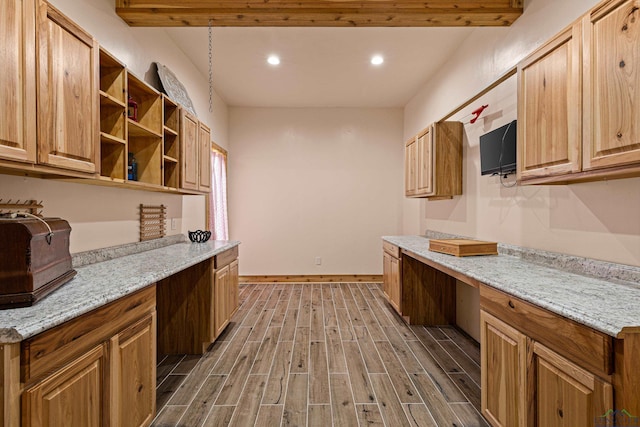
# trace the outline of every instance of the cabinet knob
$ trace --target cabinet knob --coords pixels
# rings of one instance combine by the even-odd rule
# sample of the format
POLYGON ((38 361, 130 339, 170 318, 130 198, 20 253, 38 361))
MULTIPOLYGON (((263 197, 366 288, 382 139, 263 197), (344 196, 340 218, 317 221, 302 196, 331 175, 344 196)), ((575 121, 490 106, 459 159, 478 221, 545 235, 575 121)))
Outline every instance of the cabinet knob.
POLYGON ((623 68, 627 65, 626 64, 624 60, 621 60, 619 64, 620 69, 621 68, 623 68))
POLYGON ((508 304, 510 308, 514 309, 515 307, 514 303, 510 300, 509 300, 508 304))
POLYGON ((563 411, 562 409, 558 409, 558 414, 560 418, 563 418, 563 411))
POLYGON ((619 138, 619 139, 623 137, 623 134, 620 132, 617 133, 617 138, 619 138))

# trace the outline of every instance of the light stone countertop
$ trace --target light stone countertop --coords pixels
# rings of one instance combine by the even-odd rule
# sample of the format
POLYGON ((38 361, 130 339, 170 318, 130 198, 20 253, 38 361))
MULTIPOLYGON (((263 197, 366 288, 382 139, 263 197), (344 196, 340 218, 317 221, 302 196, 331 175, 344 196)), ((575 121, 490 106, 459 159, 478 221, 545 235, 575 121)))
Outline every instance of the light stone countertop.
POLYGON ((187 241, 76 268, 77 274, 73 279, 32 306, 24 308, 0 310, 0 343, 16 343, 42 332, 146 287, 158 281, 234 247, 239 245, 239 241, 211 241, 204 243, 192 243, 187 241))
POLYGON ((406 251, 420 256, 500 290, 616 338, 623 328, 640 327, 640 283, 618 280, 610 280, 575 273, 534 263, 515 256, 508 255, 459 257, 429 251, 429 239, 422 236, 386 236, 382 239, 398 246, 406 251))

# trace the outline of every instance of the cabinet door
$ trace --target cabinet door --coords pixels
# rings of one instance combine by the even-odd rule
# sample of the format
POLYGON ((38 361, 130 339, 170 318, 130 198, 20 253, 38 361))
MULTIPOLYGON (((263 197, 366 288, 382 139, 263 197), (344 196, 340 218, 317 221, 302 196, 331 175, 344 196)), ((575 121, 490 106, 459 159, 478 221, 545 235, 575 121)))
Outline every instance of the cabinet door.
POLYGON ((517 169, 518 179, 563 175, 581 170, 582 122, 581 75, 581 42, 580 23, 562 33, 518 65, 518 126, 517 169))
POLYGON ((44 1, 40 0, 38 12, 38 96, 37 100, 38 140, 38 159, 40 163, 94 174, 97 170, 99 136, 99 52, 97 43, 92 37, 63 15, 44 1))
POLYGON ((406 143, 405 148, 405 196, 411 196, 415 195, 417 188, 417 144, 416 139, 412 139, 406 143))
POLYGON ((23 393, 23 427, 66 427, 70 426, 97 427, 104 425, 103 421, 106 411, 101 405, 109 399, 104 399, 106 358, 106 348, 104 344, 94 348, 30 388, 23 393))
POLYGON ((181 188, 189 190, 198 190, 198 182, 199 174, 198 170, 199 152, 198 138, 199 132, 199 123, 197 119, 183 109, 180 122, 181 126, 180 139, 181 137, 181 169, 180 174, 181 184, 181 188))
POLYGON ((3 47, 0 51, 0 63, 2 67, 0 74, 0 97, 3 101, 3 108, 0 114, 0 158, 32 163, 36 161, 35 107, 36 103, 35 72, 35 0, 0 0, 0 33, 3 47))
POLYGON ((433 134, 431 127, 427 132, 417 138, 417 158, 416 162, 418 166, 417 175, 417 182, 418 180, 416 195, 429 195, 434 193, 433 178, 434 155, 433 134))
POLYGON ((113 402, 112 415, 118 421, 114 425, 121 427, 137 427, 150 425, 155 413, 156 395, 155 391, 156 365, 156 314, 153 312, 140 321, 120 333, 111 340, 112 358, 112 368, 111 389, 113 402))
POLYGON ((210 131, 208 127, 202 123, 199 123, 199 129, 198 140, 200 152, 199 153, 199 183, 198 190, 205 192, 209 192, 211 188, 211 142, 210 131))
POLYGON ((239 306, 239 265, 237 259, 230 264, 229 269, 229 311, 229 320, 234 315, 237 310, 239 306))
POLYGON ((495 427, 523 427, 527 425, 526 402, 526 358, 527 340, 526 336, 510 326, 484 311, 481 311, 481 411, 483 416, 495 427))
POLYGON ((543 427, 590 427, 608 411, 613 409, 613 394, 611 385, 603 381, 544 346, 536 342, 533 349, 533 368, 535 376, 534 410, 536 414, 536 426, 543 427))
POLYGON ((388 253, 383 251, 383 292, 387 299, 390 300, 390 292, 391 280, 390 276, 391 272, 391 257, 388 253))
POLYGON ((229 267, 228 265, 216 271, 215 274, 213 298, 214 316, 213 315, 214 325, 215 337, 219 336, 226 326, 227 326, 229 317, 228 298, 230 274, 229 273, 229 267))
POLYGON ((398 313, 402 315, 402 310, 401 303, 402 293, 400 277, 400 262, 397 258, 390 256, 389 259, 389 270, 388 277, 389 283, 388 287, 389 291, 389 300, 391 304, 395 309, 398 313))
POLYGON ((585 17, 583 22, 584 40, 584 85, 585 109, 583 154, 585 170, 640 162, 640 76, 640 1, 636 0, 610 2, 585 17))

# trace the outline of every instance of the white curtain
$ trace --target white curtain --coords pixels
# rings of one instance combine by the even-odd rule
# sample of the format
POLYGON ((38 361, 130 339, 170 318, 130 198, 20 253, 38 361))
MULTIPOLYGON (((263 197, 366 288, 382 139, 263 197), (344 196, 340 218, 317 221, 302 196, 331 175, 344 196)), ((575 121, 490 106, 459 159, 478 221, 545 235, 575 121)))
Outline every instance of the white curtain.
POLYGON ((225 155, 213 149, 211 153, 212 175, 212 193, 209 199, 210 206, 209 225, 209 230, 211 230, 215 240, 228 240, 227 194, 226 169, 226 159, 225 155))

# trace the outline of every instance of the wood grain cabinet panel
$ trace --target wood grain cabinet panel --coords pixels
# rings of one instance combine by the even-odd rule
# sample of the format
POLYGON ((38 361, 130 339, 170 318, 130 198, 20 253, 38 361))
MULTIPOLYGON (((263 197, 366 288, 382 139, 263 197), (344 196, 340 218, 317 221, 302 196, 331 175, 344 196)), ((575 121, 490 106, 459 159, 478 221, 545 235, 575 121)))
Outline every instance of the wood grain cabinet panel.
POLYGON ((640 86, 640 0, 608 0, 600 3, 569 27, 518 64, 518 179, 521 184, 567 183, 640 176, 640 100, 638 93, 640 86))
POLYGON ((213 321, 213 338, 218 337, 229 323, 230 305, 229 307, 230 276, 229 267, 228 265, 214 272, 214 277, 215 275, 213 286, 214 286, 213 299, 213 321))
POLYGON ((181 141, 180 145, 181 149, 181 169, 180 178, 181 188, 188 190, 198 190, 198 181, 199 177, 198 166, 198 149, 199 121, 193 116, 182 108, 180 123, 181 128, 180 135, 181 141))
POLYGON ((112 364, 114 376, 112 380, 112 401, 115 405, 114 412, 118 420, 118 427, 138 427, 150 425, 155 415, 156 391, 155 385, 156 369, 156 312, 149 314, 143 319, 120 333, 111 340, 112 358, 112 364))
POLYGON ((402 298, 401 261, 397 247, 386 242, 383 242, 383 290, 389 302, 398 313, 398 314, 402 315, 402 298))
POLYGON ((583 21, 585 63, 584 78, 585 110, 583 156, 585 170, 640 163, 640 0, 609 1, 601 7, 586 15, 583 21))
POLYGON ((198 156, 199 160, 198 183, 198 190, 202 192, 209 192, 211 188, 211 143, 210 130, 204 123, 200 122, 199 127, 198 139, 199 151, 198 156))
POLYGON ((37 36, 38 58, 38 71, 37 78, 38 162, 44 164, 84 172, 94 173, 98 171, 99 135, 99 51, 97 42, 87 33, 43 0, 40 0, 38 8, 37 36))
POLYGON ((484 311, 481 311, 481 412, 495 427, 526 427, 526 378, 525 374, 526 370, 527 339, 525 335, 510 326, 484 311))
POLYGON ((426 128, 405 144, 405 196, 410 197, 425 197, 430 199, 447 198, 462 194, 462 124, 458 122, 438 122, 426 128))
POLYGON ((535 426, 540 427, 590 427, 594 425, 596 419, 603 416, 608 410, 613 409, 613 395, 612 386, 586 371, 539 343, 534 343, 533 350, 533 370, 535 377, 531 393, 534 402, 533 407, 536 417, 535 426))
POLYGON ((101 344, 76 359, 61 369, 50 375, 23 393, 23 427, 66 427, 70 426, 97 427, 104 425, 103 420, 106 414, 106 405, 108 401, 105 397, 105 375, 107 363, 106 344, 101 344))
POLYGON ((31 163, 36 162, 36 105, 35 74, 36 70, 35 57, 35 0, 0 0, 0 39, 4 45, 0 52, 0 62, 2 69, 0 76, 0 97, 3 101, 3 107, 0 116, 0 159, 12 160, 31 163))
POLYGON ((563 32, 518 65, 518 154, 517 171, 519 179, 543 176, 558 175, 581 171, 581 122, 582 118, 581 89, 581 32, 579 23, 563 32))
POLYGON ((234 260, 234 261, 230 263, 229 268, 230 281, 229 286, 229 316, 230 318, 235 314, 239 307, 239 264, 238 260, 234 260))

